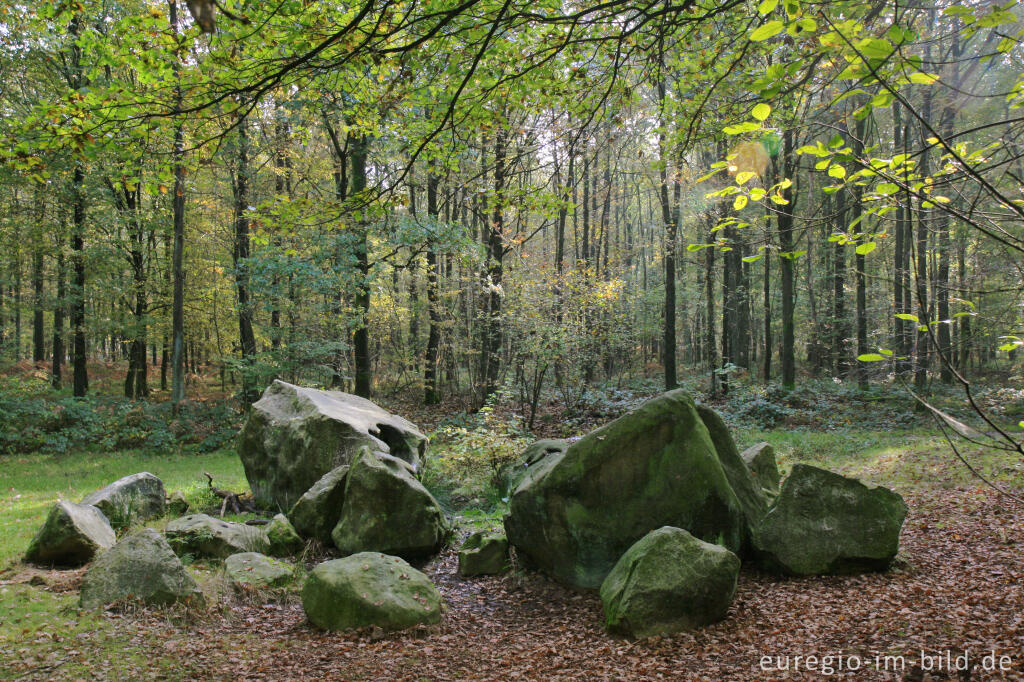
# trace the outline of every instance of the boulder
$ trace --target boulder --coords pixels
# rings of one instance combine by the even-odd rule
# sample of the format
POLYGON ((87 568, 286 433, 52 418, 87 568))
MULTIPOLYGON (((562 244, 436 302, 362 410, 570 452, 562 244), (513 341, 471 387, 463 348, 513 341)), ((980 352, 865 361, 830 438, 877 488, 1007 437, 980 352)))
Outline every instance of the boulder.
POLYGON ((331 534, 341 515, 345 492, 345 484, 350 466, 346 464, 335 468, 325 474, 308 490, 302 495, 288 513, 289 518, 296 530, 302 537, 318 540, 328 546, 331 542, 331 534))
POLYGON ((58 501, 51 509, 42 527, 30 543, 24 559, 28 562, 47 565, 79 566, 88 562, 98 553, 113 547, 116 541, 115 533, 104 514, 95 506, 62 501, 58 501))
POLYGON ((305 544, 288 519, 282 514, 278 514, 265 526, 264 531, 269 541, 268 554, 278 557, 292 556, 301 552, 305 544))
POLYGON ((390 631, 406 629, 421 624, 430 624, 440 622, 442 603, 438 590, 423 573, 413 568, 400 558, 373 552, 362 552, 345 558, 322 563, 315 567, 305 582, 301 595, 303 607, 310 621, 318 627, 328 630, 341 630, 374 626, 390 631))
POLYGON ((610 631, 639 638, 693 629, 724 619, 735 591, 741 561, 735 554, 720 546, 703 542, 680 528, 663 527, 648 534, 627 550, 603 582, 600 591, 607 626, 610 631))
POLYGON ((184 515, 188 512, 190 506, 183 492, 179 490, 171 493, 168 498, 166 506, 166 513, 177 518, 184 515))
POLYGON ((763 490, 773 495, 779 493, 781 477, 777 464, 773 446, 767 442, 762 442, 752 446, 741 453, 743 461, 763 490))
POLYGON ((261 528, 240 523, 224 521, 205 514, 192 514, 173 520, 166 525, 165 533, 170 544, 178 554, 187 554, 215 558, 225 558, 233 554, 243 552, 266 552, 269 548, 269 541, 266 534, 261 528))
POLYGON ((152 473, 142 472, 124 477, 88 495, 82 500, 82 504, 94 505, 105 514, 115 529, 122 529, 134 524, 163 516, 165 512, 165 490, 162 481, 152 473))
POLYGON ((743 550, 748 548, 752 531, 766 512, 768 505, 766 496, 744 462, 725 422, 715 411, 701 404, 697 410, 710 436, 725 474, 742 507, 745 522, 743 550))
POLYGON ((252 405, 249 417, 240 435, 238 449, 256 503, 280 511, 287 511, 323 475, 341 465, 350 463, 363 446, 403 459, 417 469, 425 454, 427 439, 411 422, 387 412, 367 399, 345 393, 304 388, 275 380, 259 400, 252 405))
POLYGON ((870 488, 857 480, 804 464, 797 464, 783 485, 778 498, 755 530, 754 549, 764 567, 790 575, 810 575, 857 572, 887 569, 898 552, 899 536, 908 508, 900 495, 884 487, 870 488))
POLYGON ((678 389, 655 398, 571 444, 563 453, 549 455, 530 468, 510 499, 505 524, 508 539, 522 555, 553 577, 578 588, 597 588, 624 552, 650 531, 668 525, 685 529, 697 537, 738 552, 743 543, 746 525, 744 507, 733 490, 708 431, 690 395, 678 389))
POLYGON ((507 539, 504 535, 495 533, 475 532, 469 536, 460 548, 458 554, 459 574, 464 577, 468 577, 480 575, 496 575, 509 570, 509 544, 507 539))
POLYGON ((569 441, 563 440, 541 439, 529 445, 523 453, 513 462, 505 465, 500 468, 495 480, 497 489, 506 497, 510 495, 522 481, 530 467, 534 466, 549 456, 563 453, 569 447, 569 441))
POLYGON ((293 567, 288 564, 256 552, 234 554, 226 558, 224 562, 225 572, 233 585, 241 588, 266 587, 281 587, 291 582, 294 576, 293 567))
POLYGON ((156 531, 146 528, 124 537, 112 548, 101 555, 89 568, 82 583, 80 601, 83 608, 91 609, 114 603, 136 601, 151 605, 165 605, 180 601, 200 605, 204 603, 203 596, 196 583, 163 537, 156 531))
POLYGON ((341 516, 332 536, 335 546, 344 554, 371 551, 411 558, 428 556, 437 552, 444 544, 448 535, 448 527, 443 511, 435 499, 415 477, 408 464, 393 457, 364 448, 353 462, 347 477, 344 503, 341 516))

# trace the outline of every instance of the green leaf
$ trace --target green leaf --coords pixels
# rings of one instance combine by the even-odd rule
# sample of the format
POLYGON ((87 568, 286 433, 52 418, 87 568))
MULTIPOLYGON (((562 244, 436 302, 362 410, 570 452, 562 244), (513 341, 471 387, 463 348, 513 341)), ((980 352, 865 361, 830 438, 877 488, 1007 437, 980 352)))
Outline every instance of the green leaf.
POLYGON ((868 353, 864 354, 858 355, 857 360, 863 362, 874 362, 883 361, 886 359, 883 355, 875 353, 868 353))
POLYGON ((930 85, 934 83, 938 80, 938 76, 922 72, 915 72, 910 74, 909 79, 911 83, 926 85, 930 85))
POLYGON ((887 196, 895 193, 900 189, 897 185, 893 183, 881 183, 876 187, 875 191, 879 194, 885 195, 887 196))
POLYGON ((755 262, 763 257, 763 254, 758 254, 756 255, 748 256, 741 259, 742 262, 749 263, 755 262))
POLYGON ((749 37, 750 41, 759 42, 764 41, 782 32, 785 28, 783 22, 779 20, 774 20, 768 22, 754 30, 749 37))
POLYGON ((877 244, 874 242, 866 242, 861 244, 856 247, 855 252, 858 255, 866 255, 872 252, 876 248, 877 244))
POLYGON ((755 172, 749 171, 741 171, 736 174, 735 179, 738 185, 742 185, 749 181, 749 180, 757 176, 755 172))
POLYGON ((832 165, 828 170, 828 176, 839 179, 845 178, 847 173, 845 168, 840 165, 832 165))
POLYGON ((919 318, 915 315, 906 313, 900 313, 895 315, 896 318, 913 322, 919 322, 919 318))
POLYGON ((771 111, 771 107, 767 104, 763 103, 758 103, 753 109, 751 113, 752 117, 757 120, 762 122, 767 119, 771 111))
POLYGON ((758 5, 758 12, 763 16, 769 14, 774 11, 778 4, 778 0, 765 0, 758 5))
POLYGON ((733 206, 734 210, 740 211, 747 206, 748 202, 748 197, 744 195, 738 195, 734 201, 733 206))
POLYGON ((728 135, 736 135, 757 130, 761 127, 757 123, 750 121, 749 121, 735 125, 727 126, 722 130, 728 135))

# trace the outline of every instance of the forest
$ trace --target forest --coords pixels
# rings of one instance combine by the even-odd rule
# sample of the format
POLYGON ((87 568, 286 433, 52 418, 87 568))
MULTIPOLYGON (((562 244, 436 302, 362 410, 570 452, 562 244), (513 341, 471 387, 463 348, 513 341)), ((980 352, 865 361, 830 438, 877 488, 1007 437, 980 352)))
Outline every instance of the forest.
MULTIPOLYGON (((608 0, 590 3, 567 0, 56 0, 43 4, 0 0, 0 472, 0 605, 0 678, 324 679, 605 678, 769 679, 761 655, 903 654, 907 675, 928 671, 923 652, 963 654, 981 680, 1022 676, 1024 497, 1024 9, 1015 1, 608 0), (714 408, 740 448, 767 441, 787 476, 809 463, 897 490, 910 507, 898 555, 877 574, 780 580, 745 560, 728 620, 704 629, 627 643, 604 634, 600 600, 515 561, 510 575, 476 582, 455 578, 457 540, 423 568, 447 602, 445 619, 416 635, 322 632, 306 623, 297 588, 231 592, 218 561, 189 556, 208 608, 179 607, 167 618, 145 609, 68 617, 84 572, 35 568, 21 558, 54 501, 79 497, 129 473, 153 471, 194 510, 255 525, 267 509, 245 445, 265 402, 279 386, 354 394, 404 418, 430 448, 415 476, 459 533, 507 528, 517 557, 530 554, 513 536, 516 493, 501 480, 538 438, 587 443, 587 433, 683 390, 714 440, 719 437, 702 410, 714 408), (185 667, 156 642, 166 637, 197 653, 185 667), (848 614, 852 644, 840 646, 830 609, 848 614), (983 667, 989 651, 1011 668, 983 667)), ((334 555, 329 531, 304 549, 294 571, 334 555)), ((901 679, 876 664, 858 679, 901 679)), ((805 668, 790 679, 814 679, 827 673, 805 668)))

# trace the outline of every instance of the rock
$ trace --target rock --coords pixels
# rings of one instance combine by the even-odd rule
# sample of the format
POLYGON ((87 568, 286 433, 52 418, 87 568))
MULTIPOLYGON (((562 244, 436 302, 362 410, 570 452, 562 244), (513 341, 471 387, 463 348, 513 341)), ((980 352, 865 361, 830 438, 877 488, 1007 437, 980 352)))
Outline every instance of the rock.
POLYGON ((159 478, 149 472, 142 472, 124 477, 88 495, 82 500, 82 504, 90 504, 99 508, 108 518, 113 528, 120 529, 164 515, 166 502, 164 485, 159 478))
POLYGON ((183 492, 181 491, 174 491, 169 496, 166 507, 166 513, 172 516, 177 517, 185 515, 189 508, 189 504, 183 492))
POLYGON ((165 533, 170 544, 178 554, 218 558, 225 558, 233 554, 243 552, 266 552, 269 548, 269 541, 265 532, 260 528, 239 523, 223 521, 204 514, 192 514, 168 522, 165 533))
POLYGON ((238 451, 257 505, 284 511, 291 509, 298 499, 325 474, 343 464, 349 464, 364 446, 406 460, 417 470, 425 454, 427 439, 412 423, 388 412, 366 399, 337 391, 324 391, 300 387, 275 380, 253 407, 239 438, 238 451))
POLYGON ((663 527, 648 534, 627 550, 603 582, 600 591, 607 626, 610 631, 638 638, 693 629, 724 619, 734 595, 741 561, 735 554, 720 546, 703 542, 680 528, 663 527))
POLYGON ((440 594, 427 577, 400 558, 373 552, 363 552, 348 557, 319 564, 308 577, 302 591, 303 607, 310 621, 322 629, 341 630, 374 626, 390 631, 406 629, 421 624, 437 623, 440 619, 442 603, 440 594))
POLYGON ((28 562, 47 565, 78 566, 88 562, 99 552, 113 547, 116 541, 115 533, 104 514, 95 506, 62 501, 58 501, 51 509, 42 527, 30 543, 24 559, 28 562))
POLYGON ((779 497, 754 532, 754 548, 762 564, 768 569, 795 575, 810 575, 885 570, 897 555, 900 531, 908 508, 900 495, 884 487, 870 488, 858 481, 809 465, 797 464, 783 485, 779 497))
POLYGON ((715 447, 690 395, 679 389, 659 396, 571 444, 562 454, 552 454, 531 467, 511 497, 505 523, 508 541, 543 571, 575 587, 596 589, 626 550, 650 531, 668 525, 686 529, 697 537, 737 552, 743 543, 745 524, 744 509, 732 488, 715 447))
POLYGON ((236 587, 281 587, 291 582, 294 576, 292 566, 288 564, 255 552, 233 554, 225 559, 224 566, 226 574, 236 587))
POLYGON ((458 554, 459 574, 464 577, 501 574, 509 569, 509 544, 507 539, 504 535, 495 533, 475 532, 469 536, 460 548, 458 554))
POLYGON ((510 495, 522 481, 530 467, 537 464, 549 456, 564 453, 570 443, 566 440, 541 439, 528 446, 515 462, 502 466, 496 477, 496 488, 506 497, 510 495))
POLYGON ((766 512, 768 507, 767 498, 745 464, 724 421, 714 410, 702 405, 697 407, 697 411, 708 431, 725 474, 742 507, 745 521, 743 550, 748 549, 752 532, 766 512))
POLYGON ((341 515, 345 492, 345 484, 350 466, 346 464, 331 470, 323 476, 299 498, 288 514, 289 519, 301 537, 318 540, 327 546, 331 544, 331 534, 341 515))
POLYGON ((769 442, 762 442, 752 446, 741 453, 741 457, 761 488, 771 494, 778 494, 780 487, 781 476, 777 466, 774 448, 769 442))
POLYGON ((406 463, 393 457, 364 448, 353 462, 347 478, 342 514, 332 536, 335 546, 344 554, 371 551, 411 558, 428 556, 437 552, 444 544, 448 535, 448 526, 443 512, 436 500, 416 478, 406 463))
POLYGON ((180 601, 202 606, 204 602, 203 596, 196 583, 163 537, 156 531, 146 528, 124 537, 112 548, 100 556, 89 568, 82 583, 80 601, 83 608, 91 609, 114 603, 137 601, 150 605, 165 605, 180 601))
POLYGON ((282 514, 277 514, 264 529, 269 542, 268 555, 279 557, 292 556, 301 552, 305 544, 288 519, 282 514))

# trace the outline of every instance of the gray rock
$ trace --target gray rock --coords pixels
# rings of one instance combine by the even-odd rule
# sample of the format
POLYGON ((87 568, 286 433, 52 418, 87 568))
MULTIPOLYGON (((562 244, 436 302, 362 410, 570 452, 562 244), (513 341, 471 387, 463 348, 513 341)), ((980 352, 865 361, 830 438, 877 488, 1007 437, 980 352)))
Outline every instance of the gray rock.
POLYGON ((104 514, 96 506, 59 501, 51 509, 42 527, 30 543, 25 558, 28 562, 46 565, 78 566, 88 562, 98 553, 113 547, 116 541, 115 533, 104 514))
POLYGON ((639 638, 693 629, 725 618, 735 592, 740 564, 739 557, 724 548, 698 540, 683 529, 665 527, 651 532, 631 547, 620 559, 604 581, 600 590, 607 626, 610 631, 639 638))
POLYGON ((350 466, 346 464, 335 468, 325 474, 308 490, 303 494, 288 513, 288 517, 297 532, 303 537, 317 540, 326 545, 331 545, 331 534, 341 516, 345 493, 345 484, 350 466))
POLYGON ((479 531, 470 535, 460 548, 458 554, 459 574, 464 577, 470 577, 480 575, 495 575, 503 573, 509 569, 509 544, 507 538, 502 534, 479 531))
POLYGON ((514 462, 501 467, 495 479, 497 489, 507 498, 520 484, 530 468, 536 465, 549 456, 562 454, 569 446, 569 441, 563 440, 541 439, 529 445, 519 457, 514 462))
POLYGON ((160 534, 149 528, 140 530, 125 537, 91 564, 83 580, 80 597, 81 607, 88 609, 98 608, 108 604, 135 601, 150 605, 166 605, 180 601, 196 605, 204 604, 204 598, 194 580, 160 534))
POLYGON ((668 525, 685 529, 697 537, 738 552, 744 542, 747 525, 744 505, 734 492, 716 447, 689 394, 678 389, 653 399, 571 444, 562 454, 551 454, 529 469, 510 499, 505 524, 507 537, 521 555, 552 576, 577 588, 597 588, 626 550, 650 531, 668 525))
POLYGON ((387 412, 367 399, 341 392, 316 390, 275 381, 252 406, 249 417, 240 435, 238 451, 256 502, 265 507, 286 512, 322 476, 338 466, 350 463, 364 446, 406 460, 416 469, 425 455, 427 439, 411 422, 387 412))
POLYGON ((172 548, 179 554, 217 558, 224 558, 240 552, 267 552, 270 544, 266 534, 261 528, 240 523, 224 521, 204 514, 192 514, 168 522, 165 533, 172 548))
POLYGON ((122 529, 134 524, 163 516, 165 512, 165 490, 162 481, 152 473, 142 472, 124 477, 88 495, 82 500, 82 504, 90 504, 99 508, 107 517, 114 529, 122 529))
POLYGON ((179 490, 171 493, 169 496, 166 507, 166 513, 171 516, 178 517, 185 515, 189 509, 189 504, 183 492, 179 490))
POLYGON ((438 623, 441 616, 442 601, 439 592, 426 576, 399 558, 374 552, 366 552, 319 564, 308 577, 302 591, 302 604, 309 620, 319 627, 329 630, 341 630, 374 626, 390 631, 406 629, 421 624, 438 623))
POLYGON ((898 552, 900 531, 908 508, 900 495, 884 487, 869 488, 859 481, 805 464, 797 464, 783 485, 778 498, 754 532, 754 549, 765 568, 792 575, 844 574, 887 569, 898 552))
POLYGON ((741 457, 762 489, 773 495, 777 494, 780 489, 781 475, 777 466, 775 452, 773 446, 767 442, 762 442, 752 446, 741 453, 741 457))
POLYGON ((305 544, 288 519, 282 514, 277 514, 264 529, 269 541, 268 555, 279 557, 292 556, 301 552, 305 544))
POLYGON ((353 462, 347 478, 342 514, 332 536, 335 545, 343 555, 368 551, 413 558, 428 556, 438 551, 446 542, 449 530, 443 511, 435 499, 414 476, 406 463, 393 457, 364 448, 353 462))
POLYGON ((233 554, 225 559, 224 564, 225 571, 228 577, 236 587, 246 588, 257 587, 283 587, 292 581, 295 576, 291 565, 255 552, 243 553, 233 554))

